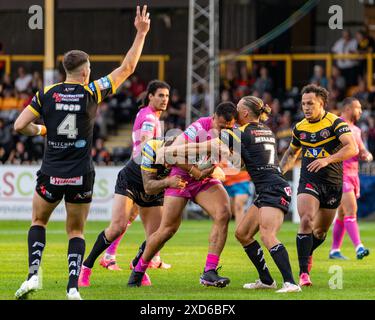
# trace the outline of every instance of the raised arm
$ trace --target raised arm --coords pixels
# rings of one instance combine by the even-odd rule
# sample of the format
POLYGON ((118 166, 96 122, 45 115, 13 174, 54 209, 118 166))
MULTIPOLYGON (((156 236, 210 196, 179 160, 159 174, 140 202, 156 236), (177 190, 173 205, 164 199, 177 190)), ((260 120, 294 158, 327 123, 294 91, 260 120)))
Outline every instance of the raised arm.
POLYGON ((114 83, 115 88, 118 88, 135 70, 137 64, 139 60, 143 49, 145 38, 150 28, 150 23, 149 14, 147 11, 147 5, 143 6, 142 12, 140 12, 140 8, 138 5, 136 11, 136 15, 134 25, 137 29, 137 33, 132 46, 126 55, 120 67, 114 70, 110 75, 114 83))

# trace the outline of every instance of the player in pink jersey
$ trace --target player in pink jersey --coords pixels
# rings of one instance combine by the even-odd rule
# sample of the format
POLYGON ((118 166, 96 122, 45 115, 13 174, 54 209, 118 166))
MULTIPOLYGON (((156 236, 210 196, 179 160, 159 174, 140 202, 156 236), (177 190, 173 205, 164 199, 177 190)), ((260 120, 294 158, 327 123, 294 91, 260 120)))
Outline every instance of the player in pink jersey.
MULTIPOLYGON (((138 165, 140 164, 141 158, 141 151, 144 144, 151 139, 161 137, 162 133, 161 126, 159 119, 162 112, 166 110, 169 99, 169 85, 161 81, 155 80, 148 83, 147 92, 143 106, 137 114, 136 117, 133 128, 132 136, 133 146, 132 157, 138 165)), ((105 255, 100 259, 100 265, 111 270, 122 270, 116 263, 116 255, 117 249, 127 229, 135 218, 137 214, 131 216, 131 218, 126 227, 119 237, 114 241, 111 244, 106 251, 105 255)), ((150 214, 144 210, 135 210, 140 213, 147 237, 158 227, 161 217, 161 211, 157 214, 150 214)), ((159 252, 157 252, 150 265, 153 268, 159 268, 168 269, 172 266, 167 264, 161 260, 159 252)))
MULTIPOLYGON (((94 263, 100 254, 107 249, 106 253, 99 262, 102 266, 111 270, 120 270, 115 259, 116 250, 122 237, 127 229, 130 221, 134 220, 135 216, 131 208, 133 202, 138 206, 138 210, 145 228, 146 238, 158 228, 161 220, 162 212, 162 201, 153 197, 149 197, 144 193, 141 172, 139 168, 142 158, 141 151, 144 145, 151 139, 161 134, 159 118, 161 113, 166 110, 168 104, 170 87, 167 83, 156 80, 149 83, 143 109, 139 110, 133 129, 133 141, 134 147, 132 157, 118 175, 112 209, 112 216, 110 226, 100 233, 89 255, 83 263, 82 270, 79 279, 79 286, 90 286, 90 279, 94 263)), ((159 257, 156 254, 156 262, 158 267, 168 268, 170 266, 161 262, 159 257)), ((152 285, 147 275, 143 279, 142 285, 152 285)), ((142 252, 143 245, 139 248, 142 252)))
POLYGON ((360 184, 358 172, 359 170, 359 160, 368 162, 373 160, 373 156, 366 149, 361 137, 361 129, 354 124, 360 119, 362 112, 362 108, 360 102, 355 98, 350 97, 343 100, 343 108, 341 118, 348 123, 359 149, 358 155, 343 162, 343 193, 341 202, 338 211, 333 230, 333 241, 331 250, 329 256, 330 259, 339 259, 346 260, 347 258, 341 254, 340 250, 345 232, 346 230, 356 250, 357 259, 361 259, 369 254, 369 250, 362 245, 357 220, 357 200, 360 196, 360 184))
MULTIPOLYGON (((188 172, 174 166, 169 176, 180 176, 187 184, 184 189, 170 188, 165 189, 164 207, 164 211, 160 225, 157 231, 148 238, 144 252, 133 271, 128 282, 129 287, 139 286, 153 256, 173 236, 180 226, 183 210, 187 204, 188 200, 192 200, 201 206, 213 219, 213 226, 210 235, 208 253, 203 274, 200 278, 200 283, 207 286, 224 287, 231 281, 228 278, 219 276, 217 270, 220 255, 222 251, 226 241, 229 219, 230 221, 230 207, 229 198, 222 184, 219 180, 209 177, 197 180, 193 178, 195 166, 188 172)), ((214 116, 201 118, 189 126, 176 140, 175 144, 196 143, 203 142, 217 137, 219 132, 223 129, 230 128, 234 126, 237 113, 236 106, 232 103, 222 103, 218 105, 214 116)))

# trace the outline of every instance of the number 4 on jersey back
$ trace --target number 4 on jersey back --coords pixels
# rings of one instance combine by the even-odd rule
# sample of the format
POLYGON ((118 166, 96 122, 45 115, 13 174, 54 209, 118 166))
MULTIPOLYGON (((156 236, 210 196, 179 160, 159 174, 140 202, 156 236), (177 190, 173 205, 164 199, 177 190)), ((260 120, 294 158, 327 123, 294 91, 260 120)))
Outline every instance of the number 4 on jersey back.
POLYGON ((76 114, 68 114, 60 124, 57 129, 57 134, 59 135, 63 135, 67 136, 68 139, 76 139, 76 138, 78 134, 78 130, 76 126, 76 114))

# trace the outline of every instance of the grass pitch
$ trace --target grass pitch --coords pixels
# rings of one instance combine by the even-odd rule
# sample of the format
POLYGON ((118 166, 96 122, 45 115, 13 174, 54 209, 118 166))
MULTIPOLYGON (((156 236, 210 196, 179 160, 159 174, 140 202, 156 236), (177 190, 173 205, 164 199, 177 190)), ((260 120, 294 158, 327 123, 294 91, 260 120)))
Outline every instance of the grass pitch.
MULTIPOLYGON (((152 287, 130 288, 126 286, 130 274, 129 263, 134 256, 144 238, 144 231, 141 223, 136 220, 128 230, 120 245, 118 253, 118 263, 124 270, 116 272, 104 269, 96 262, 91 279, 91 287, 79 289, 84 300, 90 300, 151 300, 155 299, 180 300, 198 299, 207 300, 284 300, 288 299, 309 300, 351 299, 366 300, 375 300, 375 251, 362 260, 356 260, 354 249, 346 234, 342 253, 351 259, 347 261, 329 260, 328 255, 331 239, 331 233, 327 236, 327 241, 315 252, 313 269, 310 275, 314 285, 309 288, 304 288, 302 293, 297 293, 280 295, 272 291, 250 291, 241 288, 244 283, 253 281, 258 278, 256 271, 234 236, 234 222, 230 224, 228 239, 220 261, 222 268, 219 273, 232 279, 230 285, 225 288, 207 288, 199 285, 199 277, 204 265, 207 252, 208 235, 211 225, 211 221, 183 221, 179 231, 166 245, 162 251, 162 256, 165 261, 172 264, 172 270, 149 270, 152 283, 152 287), (340 290, 340 279, 342 279, 342 287, 340 290)), ((13 300, 15 291, 25 279, 27 272, 27 233, 30 223, 25 221, 0 221, 0 300, 13 300)), ((47 231, 47 243, 42 259, 43 279, 43 289, 31 295, 30 299, 37 300, 65 299, 65 293, 67 281, 67 241, 64 222, 50 222, 47 231)), ((287 246, 294 275, 298 280, 298 264, 295 241, 298 225, 287 222, 283 225, 279 238, 287 246)), ((86 255, 89 253, 99 232, 107 226, 107 222, 88 222, 86 228, 86 255)), ((375 247, 375 223, 360 222, 362 242, 373 251, 375 247)), ((282 281, 281 276, 269 254, 265 252, 266 260, 272 274, 280 288, 282 281)))

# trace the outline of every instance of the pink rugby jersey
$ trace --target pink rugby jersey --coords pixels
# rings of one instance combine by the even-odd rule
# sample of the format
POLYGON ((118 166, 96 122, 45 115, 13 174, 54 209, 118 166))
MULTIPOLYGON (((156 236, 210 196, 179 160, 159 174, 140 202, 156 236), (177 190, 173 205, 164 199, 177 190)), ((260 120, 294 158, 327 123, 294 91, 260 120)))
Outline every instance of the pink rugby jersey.
MULTIPOLYGON (((343 175, 346 176, 354 176, 358 175, 359 167, 359 159, 358 155, 357 155, 343 162, 343 175)), ((361 136, 361 132, 360 128, 353 124, 348 124, 350 129, 357 144, 360 150, 364 148, 363 143, 361 136)))
POLYGON ((161 127, 159 119, 160 116, 152 107, 148 106, 143 108, 137 113, 133 128, 132 137, 133 144, 132 157, 133 159, 140 155, 141 151, 142 143, 142 136, 145 142, 151 139, 161 137, 161 127))

